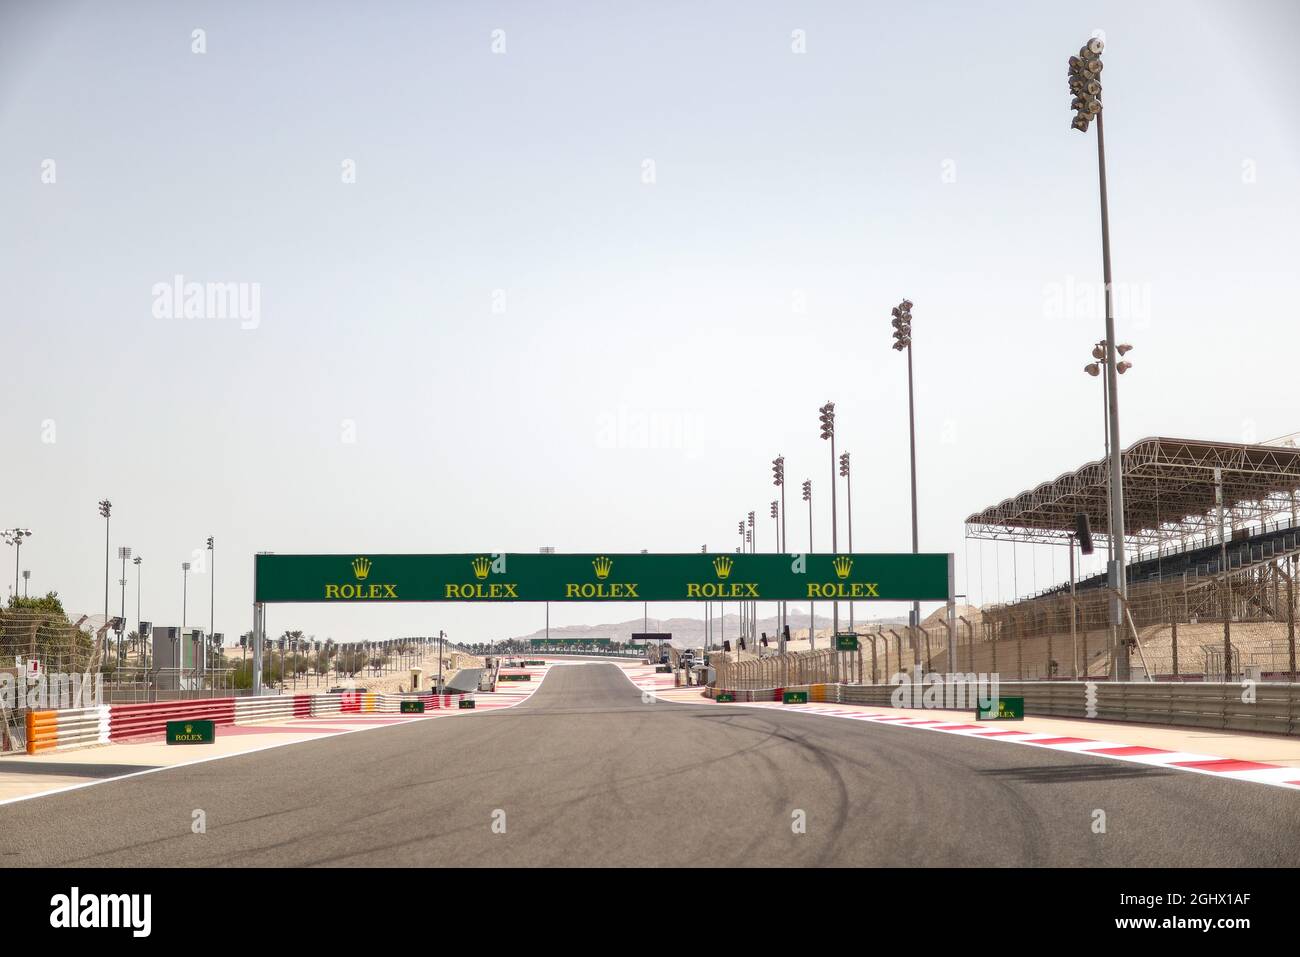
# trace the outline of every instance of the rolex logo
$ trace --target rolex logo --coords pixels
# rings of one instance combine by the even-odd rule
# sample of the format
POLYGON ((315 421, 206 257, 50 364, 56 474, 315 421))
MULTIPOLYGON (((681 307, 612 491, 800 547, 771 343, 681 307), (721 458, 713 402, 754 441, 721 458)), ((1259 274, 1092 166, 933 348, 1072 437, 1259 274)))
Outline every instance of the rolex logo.
POLYGON ((724 580, 728 578, 733 566, 733 562, 728 556, 720 556, 713 561, 713 565, 718 578, 724 580))
POLYGON ((368 558, 362 557, 357 557, 351 563, 354 574, 357 580, 364 580, 368 577, 372 564, 368 558))
POLYGON ((604 556, 600 556, 592 562, 596 577, 601 580, 606 579, 609 575, 612 568, 612 560, 604 556))
POLYGON ((186 724, 184 729, 184 733, 188 735, 193 733, 193 728, 192 724, 186 724))
POLYGON ((489 559, 480 555, 472 563, 473 570, 476 578, 480 580, 486 579, 491 569, 491 563, 489 559))
POLYGON ((851 558, 842 555, 835 558, 833 566, 838 578, 842 580, 849 576, 853 562, 851 558))

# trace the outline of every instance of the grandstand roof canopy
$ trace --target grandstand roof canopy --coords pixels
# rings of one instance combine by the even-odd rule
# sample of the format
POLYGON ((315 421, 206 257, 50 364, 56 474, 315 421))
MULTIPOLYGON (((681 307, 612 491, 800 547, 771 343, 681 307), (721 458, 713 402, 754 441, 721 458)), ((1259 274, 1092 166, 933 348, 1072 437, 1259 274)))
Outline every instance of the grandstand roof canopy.
MULTIPOLYGON (((1142 439, 1122 451, 1126 540, 1142 543, 1165 542, 1218 528, 1215 468, 1222 469, 1224 505, 1234 523, 1247 518, 1263 520, 1280 512, 1292 513, 1300 486, 1300 450, 1289 437, 1280 444, 1247 444, 1155 437, 1142 439)), ((968 537, 1028 541, 1064 541, 1074 530, 1076 513, 1087 513, 1093 533, 1103 538, 1109 535, 1107 463, 1099 459, 966 518, 968 537)))

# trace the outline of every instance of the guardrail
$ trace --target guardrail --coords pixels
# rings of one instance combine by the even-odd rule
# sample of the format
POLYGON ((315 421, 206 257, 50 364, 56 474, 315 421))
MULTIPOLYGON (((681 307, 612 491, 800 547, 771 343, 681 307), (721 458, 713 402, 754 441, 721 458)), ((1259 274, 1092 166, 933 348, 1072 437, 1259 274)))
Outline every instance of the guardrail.
POLYGON ((427 710, 459 709, 462 701, 475 698, 472 693, 438 695, 431 692, 391 694, 371 692, 349 691, 311 695, 307 694, 103 705, 94 708, 30 711, 26 715, 27 754, 50 750, 69 749, 113 742, 163 736, 167 722, 186 719, 210 720, 218 727, 300 718, 354 714, 399 714, 402 701, 423 701, 427 710))
POLYGON ((184 701, 119 704, 109 705, 109 737, 111 741, 116 741, 164 734, 167 721, 182 719, 212 720, 215 726, 231 725, 235 723, 235 698, 201 699, 184 701))
POLYGON ((77 709, 34 711, 27 711, 26 724, 27 752, 32 753, 53 750, 64 750, 109 742, 109 705, 77 709))
POLYGON ((316 697, 338 697, 329 694, 320 696, 308 695, 266 696, 235 699, 235 717, 234 724, 248 724, 262 720, 270 720, 297 717, 309 717, 313 715, 312 699, 316 697))
MULTIPOLYGON (((998 684, 997 695, 1023 697, 1026 715, 1206 728, 1214 730, 1300 735, 1300 683, 1184 683, 1051 681, 1047 682, 1002 682, 998 684)), ((728 689, 710 686, 705 694, 713 698, 725 691, 737 702, 780 701, 782 690, 809 690, 809 700, 877 707, 892 707, 897 685, 862 685, 827 683, 764 689, 728 689)))

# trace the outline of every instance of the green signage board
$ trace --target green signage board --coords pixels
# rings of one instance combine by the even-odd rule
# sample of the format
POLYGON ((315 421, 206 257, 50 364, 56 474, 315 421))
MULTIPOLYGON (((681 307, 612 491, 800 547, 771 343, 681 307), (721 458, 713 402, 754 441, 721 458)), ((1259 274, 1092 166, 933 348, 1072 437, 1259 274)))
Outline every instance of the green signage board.
POLYGON ((425 702, 421 700, 404 700, 400 702, 400 713, 406 714, 409 713, 419 713, 421 714, 425 712, 425 702))
POLYGON ((503 681, 531 681, 531 675, 527 674, 498 674, 498 680, 503 681))
POLYGON ((178 744, 210 744, 215 742, 215 723, 210 720, 183 720, 166 722, 166 741, 167 745, 178 744))
POLYGON ((589 638, 558 638, 529 639, 531 647, 535 649, 546 647, 579 647, 588 648, 592 647, 605 648, 611 644, 610 639, 604 638, 593 639, 589 638))
POLYGON ((835 651, 855 651, 859 650, 859 641, 857 635, 852 633, 835 634, 835 651))
POLYGON ((545 661, 541 660, 526 660, 521 662, 522 667, 540 667, 545 665, 545 661))
POLYGON ((808 703, 808 693, 806 690, 802 691, 792 691, 788 690, 783 692, 782 704, 804 704, 808 703))
POLYGON ((471 698, 463 698, 458 703, 458 709, 475 709, 475 700, 471 698))
POLYGON ((734 693, 720 691, 715 694, 715 701, 722 703, 734 702, 735 698, 734 693))
POLYGON ((255 555, 255 603, 383 602, 702 601, 762 600, 946 601, 950 595, 950 554, 642 554, 484 553, 454 554, 293 555, 266 553, 255 555))
POLYGON ((978 707, 975 716, 977 720, 1024 720, 1024 697, 1001 697, 987 709, 978 707))

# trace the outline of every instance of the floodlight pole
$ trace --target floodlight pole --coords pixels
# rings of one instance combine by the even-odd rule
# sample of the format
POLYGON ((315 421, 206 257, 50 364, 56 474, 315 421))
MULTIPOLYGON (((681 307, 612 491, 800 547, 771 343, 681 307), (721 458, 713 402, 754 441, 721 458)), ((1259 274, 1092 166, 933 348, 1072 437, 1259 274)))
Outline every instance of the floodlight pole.
MULTIPOLYGON (((781 524, 781 548, 788 556, 788 542, 786 526, 786 500, 785 485, 783 476, 781 486, 780 520, 781 524)), ((788 625, 788 604, 783 600, 781 604, 779 649, 780 654, 786 654, 786 633, 788 625)))
MULTIPOLYGON (((1114 546, 1110 572, 1111 584, 1125 600, 1127 593, 1124 499, 1122 480, 1122 458, 1119 425, 1118 381, 1118 356, 1113 304, 1107 185, 1104 142, 1104 109, 1096 114, 1106 330, 1106 364, 1109 438, 1110 506, 1109 531, 1114 546)), ((1127 646, 1118 642, 1120 601, 1111 600, 1112 677, 1128 677, 1129 668, 1127 646)))
MULTIPOLYGON (((813 505, 810 485, 806 481, 805 486, 809 508, 809 555, 813 554, 814 550, 813 539, 813 505)), ((809 651, 815 650, 815 604, 810 598, 810 619, 809 642, 809 651)))
MULTIPOLYGON (((913 369, 913 349, 910 337, 907 348, 909 399, 909 417, 911 486, 912 554, 917 554, 919 550, 917 503, 917 477, 914 402, 913 369)), ((913 625, 920 627, 920 602, 913 602, 913 625)), ((916 655, 916 664, 920 663, 919 646, 916 655)))
MULTIPOLYGON (((846 480, 847 521, 848 535, 848 545, 849 553, 853 554, 852 535, 851 477, 851 470, 847 457, 849 453, 842 454, 843 466, 843 474, 846 480)), ((849 632, 856 634, 854 618, 854 603, 851 599, 848 603, 849 609, 849 632)))

